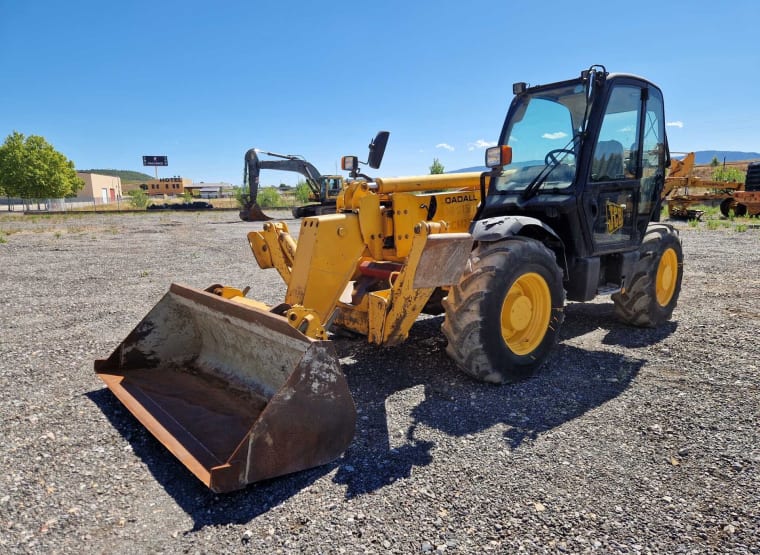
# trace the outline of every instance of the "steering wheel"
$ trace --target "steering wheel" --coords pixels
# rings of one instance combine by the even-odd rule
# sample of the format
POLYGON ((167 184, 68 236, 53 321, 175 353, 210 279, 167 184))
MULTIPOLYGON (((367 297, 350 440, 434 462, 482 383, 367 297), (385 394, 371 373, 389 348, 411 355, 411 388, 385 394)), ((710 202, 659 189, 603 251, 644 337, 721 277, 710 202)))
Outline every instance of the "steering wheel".
POLYGON ((555 166, 560 164, 561 160, 558 159, 557 155, 562 153, 571 155, 575 156, 575 152, 573 150, 565 149, 555 149, 547 153, 545 157, 545 165, 551 165, 555 166))

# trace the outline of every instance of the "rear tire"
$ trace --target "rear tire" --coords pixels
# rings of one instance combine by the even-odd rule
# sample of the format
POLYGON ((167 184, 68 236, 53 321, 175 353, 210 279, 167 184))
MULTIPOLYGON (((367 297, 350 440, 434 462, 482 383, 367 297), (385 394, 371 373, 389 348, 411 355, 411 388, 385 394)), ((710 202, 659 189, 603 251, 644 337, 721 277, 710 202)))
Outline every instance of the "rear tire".
POLYGON ((446 314, 442 329, 448 340, 447 352, 463 371, 478 380, 495 383, 512 382, 529 377, 536 372, 558 340, 560 327, 564 317, 564 295, 562 272, 557 263, 554 253, 538 241, 523 237, 511 237, 496 242, 482 243, 474 250, 459 284, 452 288, 443 303, 446 314))
POLYGON ((737 217, 742 217, 746 216, 747 212, 747 208, 745 205, 741 204, 736 204, 734 207, 734 215, 737 217))
POLYGON ((650 224, 639 250, 640 257, 635 266, 633 276, 626 291, 612 295, 617 316, 625 323, 640 327, 656 327, 669 320, 676 305, 680 291, 683 274, 683 256, 681 242, 676 231, 670 226, 663 224, 650 224))
POLYGON ((721 202, 720 207, 720 211, 723 216, 727 218, 730 217, 730 213, 732 208, 733 200, 732 198, 726 198, 721 202))

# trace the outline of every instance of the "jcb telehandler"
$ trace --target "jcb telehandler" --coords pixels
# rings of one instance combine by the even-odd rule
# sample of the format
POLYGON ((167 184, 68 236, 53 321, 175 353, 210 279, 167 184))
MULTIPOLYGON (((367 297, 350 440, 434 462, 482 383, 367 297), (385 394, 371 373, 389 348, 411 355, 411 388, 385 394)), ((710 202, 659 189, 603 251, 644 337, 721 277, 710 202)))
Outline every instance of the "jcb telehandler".
POLYGON ((276 269, 288 285, 284 303, 272 308, 245 296, 246 290, 216 284, 203 291, 172 284, 170 290, 108 359, 96 362, 96 372, 134 415, 213 491, 230 491, 256 481, 319 465, 338 457, 353 438, 355 407, 330 339, 330 331, 342 328, 365 335, 372 344, 393 345, 403 341, 420 312, 445 312, 442 329, 448 340, 447 352, 466 374, 492 383, 519 380, 535 373, 559 338, 565 300, 586 301, 610 293, 620 319, 636 326, 658 326, 671 317, 682 283, 682 250, 678 235, 670 226, 653 222, 658 216, 668 156, 662 94, 654 84, 637 76, 608 73, 602 66, 593 66, 575 79, 534 87, 518 82, 497 146, 486 150, 487 172, 384 179, 359 175, 357 157, 344 157, 342 166, 353 176, 338 200, 335 214, 303 218, 297 243, 284 223, 269 222, 247 236, 260 267, 276 269))

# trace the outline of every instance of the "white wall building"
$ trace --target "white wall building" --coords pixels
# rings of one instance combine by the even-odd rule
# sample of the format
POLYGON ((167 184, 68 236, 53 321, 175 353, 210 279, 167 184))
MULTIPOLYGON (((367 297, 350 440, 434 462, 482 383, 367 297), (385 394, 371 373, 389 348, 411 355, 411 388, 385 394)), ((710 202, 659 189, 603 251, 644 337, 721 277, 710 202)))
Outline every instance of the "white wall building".
POLYGON ((118 201, 122 198, 122 189, 120 177, 81 172, 77 172, 77 176, 81 178, 85 184, 83 188, 77 193, 76 200, 84 200, 93 201, 97 204, 105 204, 118 201))

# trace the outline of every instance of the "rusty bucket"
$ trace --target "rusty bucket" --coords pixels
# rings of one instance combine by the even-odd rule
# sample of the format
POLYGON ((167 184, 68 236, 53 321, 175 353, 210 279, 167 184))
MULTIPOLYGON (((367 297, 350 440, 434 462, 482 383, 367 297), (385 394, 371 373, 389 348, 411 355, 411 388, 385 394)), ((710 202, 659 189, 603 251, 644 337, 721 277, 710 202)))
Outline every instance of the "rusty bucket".
POLYGON ((169 291, 107 359, 95 361, 96 373, 129 411, 202 482, 215 492, 231 491, 258 481, 322 465, 339 457, 353 439, 356 416, 354 404, 331 341, 313 341, 290 326, 282 316, 199 290, 172 283, 169 291))
POLYGON ((246 204, 243 208, 239 213, 240 218, 241 220, 250 222, 267 221, 271 220, 272 218, 266 215, 261 208, 256 202, 252 204, 246 204))

